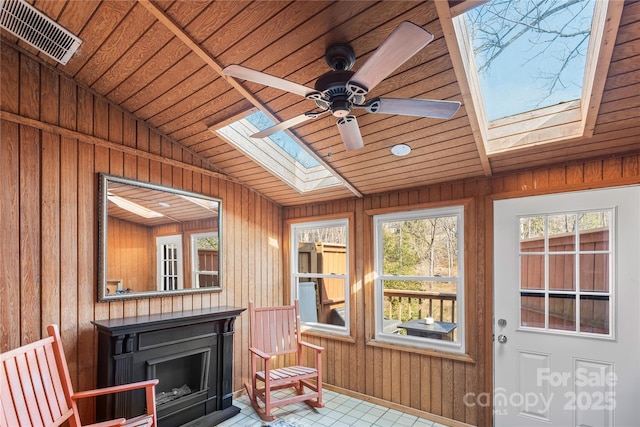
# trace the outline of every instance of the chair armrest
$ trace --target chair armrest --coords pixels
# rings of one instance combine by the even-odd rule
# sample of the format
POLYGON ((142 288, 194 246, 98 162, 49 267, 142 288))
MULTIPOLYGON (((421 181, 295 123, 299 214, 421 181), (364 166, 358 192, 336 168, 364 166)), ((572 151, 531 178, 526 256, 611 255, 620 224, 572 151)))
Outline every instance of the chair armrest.
POLYGON ((126 419, 124 418, 118 418, 120 419, 116 419, 97 423, 87 425, 83 425, 83 427, 106 427, 119 426, 123 425, 126 421, 126 419))
POLYGON ((114 386, 91 390, 73 393, 72 398, 77 399, 121 392, 128 391, 136 389, 154 387, 160 380, 154 379, 150 380, 114 386))
POLYGON ((265 360, 268 360, 271 356, 268 354, 254 347, 250 347, 249 350, 250 351, 260 357, 265 360))
POLYGON ((320 352, 324 350, 324 348, 320 346, 315 345, 304 341, 299 341, 300 346, 301 345, 309 348, 320 352))

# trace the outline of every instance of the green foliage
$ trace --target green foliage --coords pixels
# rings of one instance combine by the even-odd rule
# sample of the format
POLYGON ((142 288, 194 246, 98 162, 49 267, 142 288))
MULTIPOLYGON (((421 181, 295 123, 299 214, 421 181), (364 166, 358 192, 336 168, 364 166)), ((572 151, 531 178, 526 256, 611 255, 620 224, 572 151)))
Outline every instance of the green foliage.
POLYGON ((457 217, 431 217, 386 223, 383 227, 383 270, 385 275, 412 276, 455 276, 457 269, 457 217))
POLYGON ((411 243, 417 236, 402 232, 402 230, 397 231, 388 229, 383 229, 384 270, 385 274, 403 275, 414 275, 414 267, 420 260, 419 254, 412 247, 411 243))
POLYGON ((197 243, 198 249, 203 249, 218 250, 219 248, 219 240, 217 236, 216 237, 200 238, 197 239, 197 243))

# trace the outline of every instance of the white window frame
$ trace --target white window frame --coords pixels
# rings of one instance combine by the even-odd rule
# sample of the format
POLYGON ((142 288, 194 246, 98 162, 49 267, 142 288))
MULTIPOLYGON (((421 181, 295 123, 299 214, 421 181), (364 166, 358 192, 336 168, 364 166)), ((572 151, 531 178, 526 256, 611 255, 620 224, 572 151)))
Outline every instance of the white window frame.
POLYGON ((616 325, 615 320, 617 316, 616 291, 615 280, 617 251, 616 240, 616 225, 617 217, 615 208, 603 208, 599 209, 575 210, 518 215, 518 225, 522 218, 544 216, 544 250, 539 252, 521 252, 520 240, 518 244, 518 292, 520 296, 524 293, 528 292, 542 295, 545 302, 545 327, 540 327, 522 325, 522 297, 518 298, 518 323, 517 330, 538 333, 585 337, 608 340, 614 339, 616 335, 616 325), (580 250, 580 244, 581 234, 579 228, 578 218, 581 213, 606 212, 609 216, 609 235, 608 250, 580 250), (609 334, 604 334, 581 331, 580 327, 581 295, 607 297, 609 309, 609 334), (600 291, 588 291, 582 290, 580 267, 581 259, 580 255, 589 253, 604 254, 608 255, 608 278, 609 288, 608 292, 600 291), (576 231, 574 231, 574 249, 566 251, 549 251, 549 237, 548 223, 549 217, 556 215, 576 215, 576 231), (574 290, 551 290, 549 282, 549 256, 568 254, 575 256, 574 274, 576 283, 574 290), (575 330, 566 330, 549 327, 549 302, 550 296, 571 295, 575 297, 575 330), (522 284, 521 260, 523 256, 536 255, 543 256, 545 264, 544 271, 544 288, 539 290, 531 289, 523 289, 522 284))
MULTIPOLYGON (((459 205, 447 207, 396 212, 373 216, 374 228, 374 298, 375 340, 402 346, 410 346, 441 351, 460 353, 465 353, 465 309, 464 292, 465 288, 464 261, 464 206, 459 205), (446 217, 456 216, 458 221, 458 237, 457 241, 458 257, 458 272, 456 286, 457 325, 456 330, 457 338, 455 342, 390 333, 384 331, 384 291, 383 284, 385 280, 399 279, 399 275, 383 275, 383 255, 382 224, 388 222, 438 217, 446 217)), ((437 281, 442 279, 441 277, 419 276, 400 276, 407 279, 437 281)))
POLYGON ((169 235, 165 236, 156 236, 156 250, 157 256, 156 260, 157 268, 157 287, 158 291, 183 289, 183 260, 182 239, 182 235, 169 235), (176 257, 177 265, 176 272, 165 272, 162 252, 163 246, 175 245, 176 249, 176 257), (177 276, 177 288, 173 289, 164 289, 164 279, 169 276, 177 276))
POLYGON ((324 278, 341 279, 344 281, 345 305, 344 326, 334 325, 316 322, 309 322, 301 321, 304 329, 345 336, 350 336, 350 243, 349 218, 333 219, 292 223, 290 226, 290 255, 291 277, 291 304, 299 297, 299 283, 306 282, 313 278, 324 278), (325 228, 326 227, 345 227, 346 238, 346 274, 299 273, 297 235, 298 231, 305 229, 325 228))
POLYGON ((518 149, 535 145, 565 141, 575 137, 592 137, 605 83, 609 63, 614 44, 604 42, 607 34, 617 34, 624 2, 596 1, 585 68, 585 73, 581 99, 511 116, 490 122, 486 118, 477 69, 464 13, 467 6, 474 7, 482 2, 464 2, 463 8, 450 8, 449 2, 435 1, 435 6, 438 12, 454 67, 459 76, 467 76, 458 82, 467 88, 463 92, 463 102, 467 109, 475 112, 475 121, 480 131, 475 132, 477 143, 482 143, 489 157, 518 149))
MULTIPOLYGON (((197 240, 201 238, 219 237, 218 232, 207 232, 203 233, 197 233, 191 234, 191 255, 192 277, 192 288, 200 288, 199 281, 200 275, 219 276, 219 270, 211 270, 213 271, 206 270, 200 271, 198 264, 198 251, 197 240)), ((218 250, 219 253, 219 247, 218 250)), ((219 260, 219 254, 218 257, 219 260)))

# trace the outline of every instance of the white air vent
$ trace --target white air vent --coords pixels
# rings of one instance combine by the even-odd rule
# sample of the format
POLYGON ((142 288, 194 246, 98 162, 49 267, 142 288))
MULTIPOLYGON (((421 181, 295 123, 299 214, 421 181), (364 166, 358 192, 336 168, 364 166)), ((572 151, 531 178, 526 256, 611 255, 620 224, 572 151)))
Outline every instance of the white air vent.
POLYGON ((0 27, 6 30, 60 63, 65 65, 83 41, 78 38, 23 0, 0 0, 0 27))

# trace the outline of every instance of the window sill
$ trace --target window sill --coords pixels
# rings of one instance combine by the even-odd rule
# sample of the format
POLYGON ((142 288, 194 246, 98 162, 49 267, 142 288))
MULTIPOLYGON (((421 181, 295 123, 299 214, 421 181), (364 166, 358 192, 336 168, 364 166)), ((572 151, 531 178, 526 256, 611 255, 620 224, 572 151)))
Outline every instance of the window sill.
POLYGON ((423 347, 413 346, 409 343, 405 344, 401 344, 378 340, 372 338, 367 341, 366 345, 374 347, 383 348, 417 354, 437 357, 447 359, 455 360, 473 364, 476 363, 475 359, 467 353, 458 353, 423 347))
POLYGON ((323 331, 316 330, 312 329, 301 330, 301 332, 303 337, 308 336, 344 342, 355 344, 356 342, 353 336, 346 334, 334 333, 323 331))

